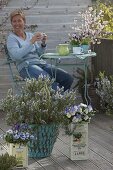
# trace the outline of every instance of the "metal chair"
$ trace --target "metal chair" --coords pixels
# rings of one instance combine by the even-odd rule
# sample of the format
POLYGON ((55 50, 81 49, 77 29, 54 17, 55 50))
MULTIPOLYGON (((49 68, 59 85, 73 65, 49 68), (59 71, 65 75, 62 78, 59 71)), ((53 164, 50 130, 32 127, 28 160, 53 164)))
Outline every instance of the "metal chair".
MULTIPOLYGON (((13 69, 14 71, 13 67, 15 66, 16 67, 15 61, 13 61, 9 55, 7 48, 7 47, 8 46, 4 45, 5 54, 6 58, 6 60, 5 64, 8 65, 11 77, 11 79, 13 86, 13 90, 18 92, 19 90, 20 92, 20 89, 25 80, 19 75, 18 70, 16 74, 14 74, 14 73, 13 69)), ((28 77, 31 78, 28 72, 28 66, 26 63, 26 70, 28 74, 28 77)), ((17 71, 17 68, 16 69, 17 71)))

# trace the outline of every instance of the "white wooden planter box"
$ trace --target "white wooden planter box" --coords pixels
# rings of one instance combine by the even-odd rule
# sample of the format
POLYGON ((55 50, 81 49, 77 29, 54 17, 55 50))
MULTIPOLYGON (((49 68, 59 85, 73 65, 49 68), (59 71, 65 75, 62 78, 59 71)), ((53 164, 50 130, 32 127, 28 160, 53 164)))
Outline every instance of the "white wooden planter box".
MULTIPOLYGON (((72 160, 87 160, 88 158, 88 123, 84 123, 82 124, 78 124, 74 130, 73 133, 76 134, 80 132, 81 136, 78 140, 74 135, 70 135, 62 134, 65 135, 65 140, 61 141, 67 143, 67 145, 62 145, 62 147, 60 147, 61 152, 65 155, 72 160)), ((75 125, 73 124, 72 123, 70 127, 72 131, 75 125)))
POLYGON ((8 150, 7 150, 9 155, 15 156, 18 162, 17 167, 28 167, 28 147, 26 145, 18 144, 8 143, 8 150))
MULTIPOLYGON (((82 136, 78 139, 73 135, 70 136, 70 141, 69 152, 69 156, 71 160, 84 160, 88 159, 88 123, 82 123, 84 124, 79 124, 77 125, 75 131, 74 129, 74 134, 76 134, 80 133, 81 135, 82 136)), ((71 124, 71 129, 75 128, 74 127, 74 124, 71 124)))

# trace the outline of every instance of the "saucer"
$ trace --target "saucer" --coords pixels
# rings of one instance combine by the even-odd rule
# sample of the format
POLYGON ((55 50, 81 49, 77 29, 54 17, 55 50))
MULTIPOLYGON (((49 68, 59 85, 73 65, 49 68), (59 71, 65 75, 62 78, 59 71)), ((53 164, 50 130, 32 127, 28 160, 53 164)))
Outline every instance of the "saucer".
POLYGON ((85 53, 82 52, 80 53, 72 53, 75 55, 81 55, 85 53))

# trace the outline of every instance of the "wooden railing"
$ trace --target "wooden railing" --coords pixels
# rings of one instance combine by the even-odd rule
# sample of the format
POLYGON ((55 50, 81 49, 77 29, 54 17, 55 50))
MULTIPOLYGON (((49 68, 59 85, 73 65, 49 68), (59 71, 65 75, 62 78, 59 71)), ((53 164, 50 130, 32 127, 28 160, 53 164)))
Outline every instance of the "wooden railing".
POLYGON ((0 9, 8 4, 8 0, 0 0, 0 9))

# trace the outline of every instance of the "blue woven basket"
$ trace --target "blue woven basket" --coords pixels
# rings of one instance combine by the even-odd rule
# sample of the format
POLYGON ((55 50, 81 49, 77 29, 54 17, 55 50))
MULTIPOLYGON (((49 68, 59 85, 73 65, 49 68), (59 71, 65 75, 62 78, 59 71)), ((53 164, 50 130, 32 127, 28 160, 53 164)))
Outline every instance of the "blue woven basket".
POLYGON ((47 157, 51 155, 54 144, 56 141, 59 131, 58 125, 54 124, 45 124, 41 125, 31 125, 31 128, 33 132, 33 135, 36 137, 28 143, 28 153, 29 157, 34 158, 42 158, 47 157))

